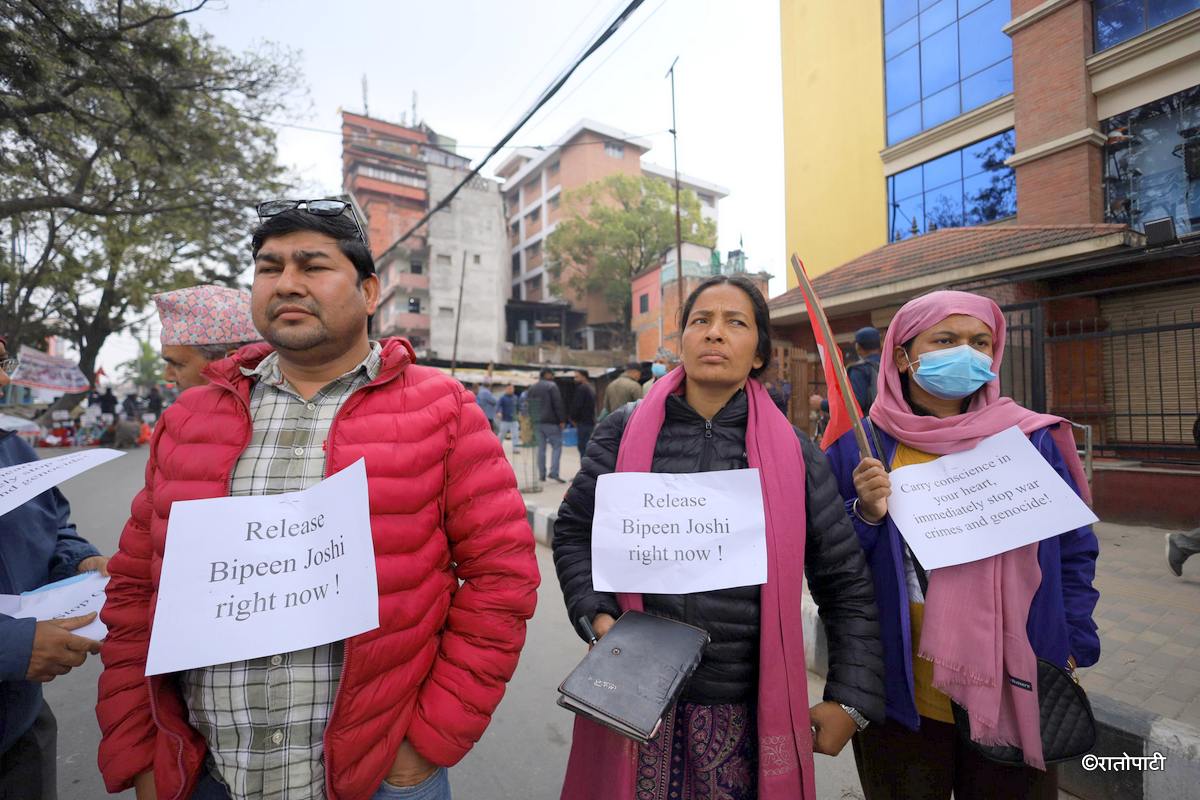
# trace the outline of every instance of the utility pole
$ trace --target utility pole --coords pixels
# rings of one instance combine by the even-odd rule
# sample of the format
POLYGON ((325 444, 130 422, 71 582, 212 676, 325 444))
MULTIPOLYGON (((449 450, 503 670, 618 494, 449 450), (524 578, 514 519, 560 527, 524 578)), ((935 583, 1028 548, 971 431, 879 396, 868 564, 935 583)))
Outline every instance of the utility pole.
MULTIPOLYGON (((678 60, 678 55, 670 66, 667 74, 671 81, 672 128, 670 130, 673 140, 675 198, 676 259, 677 265, 677 316, 681 315, 684 303, 683 272, 681 229, 680 188, 678 165, 677 136, 675 94, 675 67, 678 60)), ((679 340, 678 353, 682 359, 682 329, 684 322, 680 316, 678 323, 678 330, 679 340)))
POLYGON ((454 377, 456 373, 460 329, 462 310, 463 292, 465 284, 465 271, 467 259, 467 253, 464 249, 462 257, 462 265, 460 271, 460 283, 458 295, 457 311, 455 317, 455 331, 451 369, 451 376, 454 377))

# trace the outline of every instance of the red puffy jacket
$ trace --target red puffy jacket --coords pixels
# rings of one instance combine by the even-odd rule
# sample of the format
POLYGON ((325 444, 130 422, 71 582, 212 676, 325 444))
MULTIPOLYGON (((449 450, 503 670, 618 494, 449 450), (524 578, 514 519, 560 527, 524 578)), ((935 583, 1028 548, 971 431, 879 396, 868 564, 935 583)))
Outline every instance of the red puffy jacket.
MULTIPOLYGON (((326 444, 326 473, 330 475, 365 456, 379 591, 379 628, 345 641, 342 677, 324 739, 328 798, 369 798, 387 774, 404 738, 427 760, 446 767, 459 761, 482 735, 516 667, 525 636, 525 622, 534 611, 539 574, 524 505, 499 442, 469 392, 435 369, 414 365, 411 346, 403 339, 385 340, 379 377, 347 399, 331 426, 326 444)), ((111 793, 129 788, 135 776, 153 768, 159 800, 188 798, 202 770, 207 744, 187 722, 187 712, 173 676, 144 676, 171 504, 176 501, 225 496, 234 465, 250 440, 249 397, 252 383, 238 368, 257 364, 270 350, 260 343, 209 367, 210 386, 188 390, 167 410, 155 430, 144 489, 136 497, 117 552, 108 565, 112 575, 102 616, 109 633, 103 644, 97 715, 102 732, 98 764, 111 793)))

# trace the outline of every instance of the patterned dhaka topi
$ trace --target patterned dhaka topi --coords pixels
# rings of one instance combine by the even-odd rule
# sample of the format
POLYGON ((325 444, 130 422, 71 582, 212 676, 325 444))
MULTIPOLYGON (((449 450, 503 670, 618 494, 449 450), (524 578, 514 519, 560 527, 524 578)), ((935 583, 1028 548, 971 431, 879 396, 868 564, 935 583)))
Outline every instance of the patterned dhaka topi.
POLYGON ((161 342, 163 346, 179 345, 234 344, 260 341, 262 337, 254 327, 250 309, 250 295, 247 291, 214 285, 202 285, 154 295, 153 299, 161 319, 161 342))

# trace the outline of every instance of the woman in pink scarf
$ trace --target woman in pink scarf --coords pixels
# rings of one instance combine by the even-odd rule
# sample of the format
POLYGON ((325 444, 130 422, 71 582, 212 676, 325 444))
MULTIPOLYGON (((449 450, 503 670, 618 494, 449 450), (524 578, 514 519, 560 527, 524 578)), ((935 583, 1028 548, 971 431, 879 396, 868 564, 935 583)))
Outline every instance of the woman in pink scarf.
POLYGON ((658 379, 646 398, 610 414, 597 428, 557 517, 553 544, 556 567, 572 625, 585 616, 601 637, 624 610, 642 610, 702 627, 712 636, 701 662, 655 740, 643 746, 577 717, 562 798, 573 800, 815 800, 812 753, 837 754, 856 730, 856 719, 882 719, 882 664, 872 592, 861 549, 843 512, 837 486, 819 449, 798 436, 755 377, 768 367, 771 351, 768 311, 761 293, 743 276, 718 276, 705 281, 690 295, 683 309, 682 366, 658 379), (592 587, 591 533, 597 477, 612 471, 684 473, 749 468, 760 469, 767 543, 767 583, 698 593, 640 595, 597 592, 592 587), (801 616, 801 593, 805 572, 830 634, 830 663, 824 701, 809 709, 801 616))
POLYGON ((894 467, 930 461, 941 455, 971 449, 982 439, 1017 425, 1064 480, 1087 500, 1088 488, 1068 423, 1059 417, 1035 413, 1000 395, 998 374, 1004 351, 1006 329, 1002 312, 992 300, 965 292, 939 291, 912 300, 895 315, 884 339, 878 393, 868 421, 878 435, 879 458, 861 460, 851 433, 838 440, 827 452, 851 518, 871 564, 879 606, 886 667, 887 722, 856 737, 854 749, 866 800, 897 797, 935 800, 987 798, 1057 798, 1057 775, 1042 762, 1036 687, 1036 659, 1040 657, 1069 668, 1094 664, 1100 654, 1092 614, 1099 595, 1092 587, 1099 544, 1090 528, 1083 528, 986 559, 926 573, 908 551, 887 512, 890 481, 881 458, 894 467), (1026 764, 1011 768, 986 760, 960 738, 951 715, 951 699, 969 711, 972 740, 983 743, 1021 746, 1026 764))

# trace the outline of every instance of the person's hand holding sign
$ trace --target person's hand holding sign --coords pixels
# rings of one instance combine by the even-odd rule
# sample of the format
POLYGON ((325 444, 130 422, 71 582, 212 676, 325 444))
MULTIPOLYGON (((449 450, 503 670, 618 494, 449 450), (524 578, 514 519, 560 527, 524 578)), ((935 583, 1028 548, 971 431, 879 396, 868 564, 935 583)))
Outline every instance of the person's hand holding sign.
POLYGON ((890 479, 881 461, 874 458, 863 458, 853 472, 852 476, 858 497, 857 511, 865 521, 876 523, 882 520, 888 511, 887 499, 891 494, 891 486, 890 479))
POLYGON ((48 682, 83 664, 88 654, 97 654, 100 648, 99 642, 70 633, 92 622, 97 614, 93 612, 82 616, 61 619, 41 621, 36 624, 32 650, 26 676, 27 681, 48 682))
POLYGON ((79 564, 77 570, 80 574, 91 571, 99 572, 102 576, 107 577, 109 576, 107 565, 110 559, 105 556, 94 556, 83 559, 79 564))

